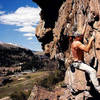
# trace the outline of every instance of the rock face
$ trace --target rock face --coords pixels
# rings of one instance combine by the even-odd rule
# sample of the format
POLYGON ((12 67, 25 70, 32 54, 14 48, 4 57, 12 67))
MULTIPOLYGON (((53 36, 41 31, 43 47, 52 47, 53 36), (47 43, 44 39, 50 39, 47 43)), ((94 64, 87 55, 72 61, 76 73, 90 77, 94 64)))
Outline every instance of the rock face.
POLYGON ((66 92, 66 90, 62 88, 58 88, 51 92, 46 90, 46 89, 43 88, 38 86, 34 86, 30 96, 28 100, 65 100, 69 99, 71 96, 70 92, 67 90, 66 92), (60 95, 64 95, 64 91, 65 91, 67 95, 64 97, 62 96, 61 98, 60 95), (47 95, 44 95, 45 94, 47 95), (62 98, 63 98, 64 99, 62 99, 62 98))
POLYGON ((96 100, 98 99, 93 99, 89 93, 85 91, 83 92, 78 93, 77 95, 73 95, 69 90, 70 89, 61 88, 57 88, 52 91, 49 91, 42 87, 38 86, 34 86, 30 95, 28 99, 29 100, 87 100, 87 96, 88 98, 88 100, 96 100))
POLYGON ((9 97, 5 97, 1 99, 0 100, 13 100, 9 97))
MULTIPOLYGON (((70 45, 71 41, 69 36, 75 33, 72 32, 78 30, 81 33, 85 23, 88 22, 87 25, 84 38, 84 42, 86 45, 88 41, 93 32, 97 33, 96 34, 96 36, 95 43, 92 45, 93 47, 89 53, 85 53, 85 60, 89 65, 90 60, 96 58, 98 59, 98 63, 97 74, 99 78, 100 72, 100 55, 99 57, 100 51, 100 11, 100 0, 43 0, 45 1, 39 0, 32 0, 35 2, 39 5, 41 9, 41 14, 40 12, 41 19, 39 25, 37 26, 36 33, 37 39, 42 43, 42 47, 46 54, 50 56, 51 59, 56 58, 56 55, 60 53, 64 54, 64 58, 67 59, 70 54, 70 45)), ((71 84, 69 82, 70 76, 74 76, 74 78, 73 82, 75 83, 73 87, 77 88, 79 90, 87 89, 87 82, 85 77, 85 73, 81 71, 77 70, 75 70, 74 75, 73 75, 72 71, 69 76, 68 74, 70 70, 71 69, 67 70, 66 75, 67 76, 65 80, 67 84, 71 84)), ((61 99, 64 100, 68 100, 66 99, 61 99)), ((83 99, 78 99, 81 100, 83 99)))
POLYGON ((67 1, 63 0, 47 0, 43 1, 39 0, 32 0, 35 2, 39 5, 41 9, 41 14, 40 12, 41 19, 39 25, 37 27, 36 31, 36 35, 38 39, 42 44, 43 50, 44 50, 46 54, 50 54, 50 57, 53 58, 56 54, 57 53, 61 52, 65 53, 68 49, 69 43, 69 39, 68 35, 74 34, 72 32, 75 28, 80 32, 82 32, 83 27, 86 21, 87 20, 88 20, 88 24, 86 30, 86 34, 85 38, 88 38, 92 33, 90 32, 95 30, 93 30, 94 28, 97 32, 98 35, 99 31, 99 27, 100 29, 99 20, 99 11, 100 7, 99 4, 99 0, 65 0, 67 1), (96 17, 93 17, 94 16, 96 17))

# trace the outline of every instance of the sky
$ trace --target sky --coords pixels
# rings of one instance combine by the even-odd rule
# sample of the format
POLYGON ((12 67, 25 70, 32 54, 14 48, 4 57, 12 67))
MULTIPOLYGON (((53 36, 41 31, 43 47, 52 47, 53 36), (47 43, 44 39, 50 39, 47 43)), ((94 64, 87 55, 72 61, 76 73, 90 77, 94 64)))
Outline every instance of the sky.
POLYGON ((32 0, 0 0, 0 42, 8 43, 13 44, 14 44, 25 47, 26 48, 28 48, 35 51, 42 51, 41 47, 41 43, 39 42, 38 41, 35 35, 36 26, 38 25, 40 18, 39 14, 41 10, 37 5, 36 3, 32 2, 32 0))

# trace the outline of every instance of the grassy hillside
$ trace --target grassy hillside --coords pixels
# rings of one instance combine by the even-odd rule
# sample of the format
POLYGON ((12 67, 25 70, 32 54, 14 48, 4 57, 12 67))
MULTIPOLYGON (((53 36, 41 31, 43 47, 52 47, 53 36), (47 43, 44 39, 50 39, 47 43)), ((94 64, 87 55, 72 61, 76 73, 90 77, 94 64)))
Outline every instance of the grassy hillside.
POLYGON ((25 74, 25 73, 19 76, 14 76, 10 77, 13 79, 13 82, 9 83, 4 86, 0 87, 0 98, 2 98, 6 96, 8 96, 15 92, 19 92, 23 91, 24 92, 28 92, 32 90, 33 86, 33 85, 38 83, 49 75, 49 72, 47 71, 43 72, 45 71, 41 72, 29 73, 25 74))
POLYGON ((5 67, 8 66, 6 67, 13 66, 18 66, 22 64, 27 61, 27 62, 31 60, 33 56, 34 57, 35 57, 32 51, 28 49, 14 45, 9 44, 5 43, 0 43, 0 67, 5 66, 5 67))

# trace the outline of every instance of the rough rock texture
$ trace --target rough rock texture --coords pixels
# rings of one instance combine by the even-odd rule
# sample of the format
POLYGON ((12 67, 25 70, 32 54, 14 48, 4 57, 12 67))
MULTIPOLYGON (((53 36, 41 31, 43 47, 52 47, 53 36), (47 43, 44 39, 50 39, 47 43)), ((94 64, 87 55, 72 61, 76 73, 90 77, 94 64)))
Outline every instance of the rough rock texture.
POLYGON ((1 99, 0 100, 13 100, 9 97, 5 97, 1 99))
POLYGON ((87 100, 87 95, 90 99, 88 100, 93 100, 95 99, 91 99, 91 95, 87 92, 85 91, 83 92, 79 91, 81 92, 76 95, 74 95, 68 90, 70 89, 62 88, 57 88, 52 91, 49 91, 42 87, 38 86, 34 86, 31 93, 29 98, 27 99, 30 100, 87 100))
MULTIPOLYGON (((32 0, 35 2, 39 5, 41 9, 41 14, 40 12, 41 19, 39 25, 37 26, 36 33, 37 39, 42 43, 42 47, 46 54, 50 56, 51 59, 56 58, 56 55, 60 53, 64 54, 64 58, 67 59, 70 54, 70 45, 71 41, 69 36, 75 33, 72 32, 78 30, 76 31, 82 32, 83 27, 86 21, 88 21, 88 22, 85 33, 84 39, 84 43, 87 44, 88 41, 93 32, 96 32, 96 36, 95 43, 94 42, 92 46, 94 48, 87 54, 86 52, 85 56, 85 60, 88 65, 91 59, 94 60, 94 58, 97 58, 99 62, 98 63, 97 74, 99 78, 100 72, 100 50, 100 17, 100 0, 43 0, 45 1, 39 0, 32 0)), ((74 71, 74 73, 70 73, 70 69, 69 68, 66 72, 66 76, 65 80, 68 85, 70 84, 74 87, 80 91, 82 90, 86 90, 87 88, 87 82, 85 77, 85 73, 81 71, 77 70, 74 71), (70 79, 74 80, 72 81, 74 82, 70 83, 70 79)), ((92 93, 92 97, 94 98, 95 97, 92 93)), ((84 100, 82 99, 74 99, 77 100, 84 100)), ((68 100, 66 99, 61 99, 64 100, 68 100)), ((89 90, 91 90, 90 92, 93 90, 91 89, 89 90)), ((92 100, 96 100, 98 99, 94 99, 92 100)), ((82 98, 84 97, 83 95, 82 98)), ((51 98, 50 100, 52 100, 51 98)), ((66 66, 67 68, 67 65, 66 66)), ((81 96, 81 93, 80 94, 81 96)))
MULTIPOLYGON (((53 58, 54 58, 57 53, 61 52, 65 54, 65 57, 69 47, 69 35, 75 34, 73 32, 73 30, 77 29, 80 33, 81 32, 86 21, 88 20, 88 24, 86 30, 85 39, 85 44, 92 33, 93 32, 90 32, 95 30, 98 35, 99 33, 100 24, 99 17, 99 11, 100 7, 99 4, 99 0, 64 0, 47 0, 43 1, 39 0, 32 0, 35 2, 39 5, 41 9, 41 14, 40 12, 41 19, 39 25, 37 26, 36 33, 37 39, 42 43, 42 47, 46 54, 50 55, 51 60, 53 58), (94 16, 96 17, 93 17, 94 16)), ((97 37, 96 35, 96 39, 97 41, 97 37)))

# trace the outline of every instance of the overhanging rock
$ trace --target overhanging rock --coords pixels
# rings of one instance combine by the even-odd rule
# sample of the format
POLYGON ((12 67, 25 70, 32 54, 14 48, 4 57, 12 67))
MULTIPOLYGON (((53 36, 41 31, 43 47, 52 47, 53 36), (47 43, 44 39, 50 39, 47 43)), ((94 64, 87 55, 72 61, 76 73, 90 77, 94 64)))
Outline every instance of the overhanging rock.
MULTIPOLYGON (((63 53, 65 58, 67 58, 70 54, 70 52, 69 45, 71 41, 70 42, 69 36, 73 34, 73 30, 78 30, 81 34, 84 25, 87 20, 88 22, 88 24, 86 28, 84 39, 84 43, 87 44, 87 42, 92 34, 93 30, 94 31, 96 32, 95 49, 92 49, 89 53, 90 54, 85 53, 85 62, 89 64, 90 60, 94 57, 98 59, 98 78, 100 74, 100 55, 99 57, 100 51, 100 12, 100 0, 32 0, 35 2, 39 5, 41 9, 41 14, 40 12, 41 19, 39 25, 37 26, 36 33, 37 39, 42 43, 42 47, 45 53, 50 56, 51 59, 55 58, 55 54, 56 55, 60 53, 63 53), (96 54, 95 56, 94 50, 95 50, 96 54), (93 17, 94 16, 96 17, 93 17)), ((85 73, 76 69, 74 73, 72 73, 71 71, 72 76, 74 74, 74 75, 73 79, 76 84, 77 82, 76 87, 77 89, 82 90, 86 88, 87 84, 85 76, 85 73)), ((69 83, 69 78, 68 71, 67 69, 66 76, 66 83, 70 84, 69 83)))

